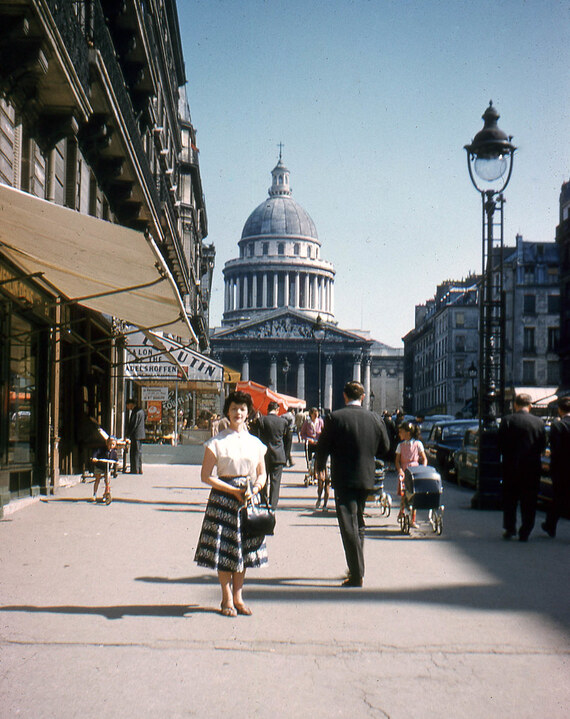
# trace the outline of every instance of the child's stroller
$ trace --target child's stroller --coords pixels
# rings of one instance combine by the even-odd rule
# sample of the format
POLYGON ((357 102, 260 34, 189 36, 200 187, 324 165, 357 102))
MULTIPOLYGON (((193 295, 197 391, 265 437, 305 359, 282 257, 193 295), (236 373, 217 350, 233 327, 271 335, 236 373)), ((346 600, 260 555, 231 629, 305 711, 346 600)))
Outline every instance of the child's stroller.
POLYGON ((412 510, 429 510, 429 520, 435 533, 441 535, 443 528, 443 515, 444 507, 441 503, 442 485, 441 478, 438 472, 431 466, 414 466, 406 469, 404 477, 404 508, 399 519, 401 530, 404 534, 410 534, 411 518, 412 510))
POLYGON ((373 493, 375 505, 380 508, 382 515, 388 517, 390 516, 392 504, 392 499, 390 494, 385 492, 384 487, 385 469, 384 464, 381 460, 375 459, 375 480, 373 493))

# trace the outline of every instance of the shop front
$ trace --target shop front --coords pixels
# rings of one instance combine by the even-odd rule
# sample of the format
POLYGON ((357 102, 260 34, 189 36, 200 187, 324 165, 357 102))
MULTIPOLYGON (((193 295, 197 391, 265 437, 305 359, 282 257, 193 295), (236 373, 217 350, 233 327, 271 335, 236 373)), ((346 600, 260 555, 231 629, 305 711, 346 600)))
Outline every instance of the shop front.
POLYGON ((221 413, 224 397, 224 379, 223 366, 211 359, 170 339, 148 331, 127 334, 125 365, 126 396, 134 398, 145 411, 146 444, 163 444, 175 446, 182 444, 201 444, 209 437, 212 417, 221 413))

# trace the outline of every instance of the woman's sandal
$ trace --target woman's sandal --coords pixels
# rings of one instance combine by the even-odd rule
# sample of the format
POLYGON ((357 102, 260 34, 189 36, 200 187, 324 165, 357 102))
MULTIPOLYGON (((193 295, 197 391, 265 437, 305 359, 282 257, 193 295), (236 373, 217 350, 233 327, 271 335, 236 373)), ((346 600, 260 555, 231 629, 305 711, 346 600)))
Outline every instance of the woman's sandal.
POLYGON ((247 605, 243 604, 239 604, 235 603, 235 608, 238 614, 246 616, 251 616, 253 612, 252 611, 247 605))
POLYGON ((230 617, 236 617, 238 613, 238 612, 235 607, 230 605, 226 606, 225 607, 222 603, 221 606, 221 613, 223 616, 230 617))

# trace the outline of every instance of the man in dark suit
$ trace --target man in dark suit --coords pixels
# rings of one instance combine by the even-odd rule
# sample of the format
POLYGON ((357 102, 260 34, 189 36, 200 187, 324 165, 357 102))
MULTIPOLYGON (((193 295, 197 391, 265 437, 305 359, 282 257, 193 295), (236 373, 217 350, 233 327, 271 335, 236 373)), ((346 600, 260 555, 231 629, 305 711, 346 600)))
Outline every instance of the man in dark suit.
POLYGON ((279 406, 277 402, 272 401, 268 403, 267 416, 260 415, 257 422, 259 437, 268 448, 265 457, 266 468, 269 484, 269 502, 274 510, 278 505, 283 466, 286 464, 285 444, 289 430, 289 422, 283 417, 278 415, 279 406))
POLYGON ((130 440, 130 473, 142 474, 142 441, 145 437, 145 419, 144 410, 138 407, 133 399, 128 399, 126 405, 129 414, 127 422, 126 435, 130 440))
POLYGON ((517 506, 520 501, 521 513, 521 525, 519 529, 519 541, 526 542, 534 526, 541 469, 541 455, 546 445, 546 436, 544 422, 539 418, 530 414, 532 399, 528 394, 520 394, 515 397, 514 406, 515 412, 503 418, 498 431, 498 440, 499 450, 502 456, 503 478, 503 538, 510 539, 516 535, 517 506))
POLYGON ((552 537, 556 537, 556 528, 560 516, 570 517, 570 395, 558 399, 558 409, 559 419, 553 422, 550 428, 550 467, 553 493, 552 502, 547 512, 546 521, 541 525, 543 530, 552 537))
POLYGON ((331 475, 335 496, 336 513, 348 567, 348 576, 341 586, 348 587, 362 587, 364 572, 364 559, 363 548, 365 525, 363 514, 366 500, 374 486, 375 474, 375 457, 385 457, 390 446, 385 424, 379 416, 363 408, 364 388, 360 382, 352 381, 346 384, 343 392, 345 407, 335 411, 325 419, 324 427, 319 439, 316 452, 316 472, 323 472, 326 466, 327 456, 331 455, 331 475))

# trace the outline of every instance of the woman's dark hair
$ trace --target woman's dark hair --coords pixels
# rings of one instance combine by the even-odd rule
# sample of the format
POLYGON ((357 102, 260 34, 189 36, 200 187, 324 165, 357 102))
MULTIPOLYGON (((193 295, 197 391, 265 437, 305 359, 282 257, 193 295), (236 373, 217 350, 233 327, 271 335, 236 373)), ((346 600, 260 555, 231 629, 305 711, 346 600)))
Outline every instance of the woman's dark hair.
POLYGON ((250 394, 242 391, 232 391, 226 398, 224 403, 223 412, 224 416, 227 416, 229 408, 232 403, 239 404, 243 404, 247 405, 248 411, 248 416, 251 415, 253 408, 253 403, 252 398, 250 394))

